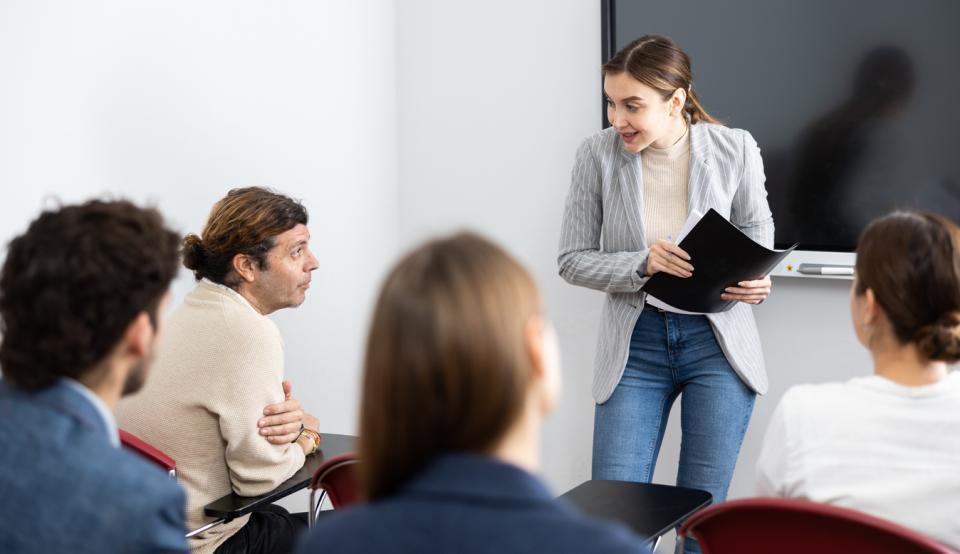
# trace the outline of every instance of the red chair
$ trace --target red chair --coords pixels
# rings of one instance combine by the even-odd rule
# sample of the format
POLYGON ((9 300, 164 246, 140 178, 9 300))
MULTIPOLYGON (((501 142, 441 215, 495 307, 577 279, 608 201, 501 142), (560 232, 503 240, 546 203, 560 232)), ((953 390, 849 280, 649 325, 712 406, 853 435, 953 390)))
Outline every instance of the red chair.
POLYGON ((678 537, 681 541, 692 535, 696 538, 704 554, 751 553, 803 554, 815 553, 874 554, 957 554, 957 552, 923 535, 888 521, 846 508, 800 500, 776 498, 751 498, 730 501, 706 508, 690 517, 679 530, 678 537))
MULTIPOLYGON (((149 461, 154 463, 166 470, 172 478, 176 479, 176 462, 170 457, 158 449, 134 435, 122 429, 118 429, 120 438, 121 445, 129 449, 142 456, 149 461)), ((199 534, 209 529, 225 522, 223 518, 219 518, 199 528, 186 533, 186 538, 190 538, 199 534)))
POLYGON ((119 428, 119 435, 121 444, 125 447, 133 451, 166 470, 172 478, 176 478, 176 464, 174 460, 156 448, 134 435, 119 428))
POLYGON ((338 509, 357 503, 361 500, 360 490, 356 473, 356 465, 358 461, 354 453, 345 453, 325 460, 315 472, 309 485, 310 493, 310 506, 308 518, 311 527, 315 524, 317 516, 321 510, 324 499, 328 497, 333 508, 338 509))

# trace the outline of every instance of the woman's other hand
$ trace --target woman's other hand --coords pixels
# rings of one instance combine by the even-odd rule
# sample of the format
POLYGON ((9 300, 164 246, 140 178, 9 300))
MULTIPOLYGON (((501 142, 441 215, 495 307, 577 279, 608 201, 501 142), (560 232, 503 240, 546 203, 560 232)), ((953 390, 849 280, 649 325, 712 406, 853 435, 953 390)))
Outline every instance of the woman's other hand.
POLYGON ((679 277, 684 278, 692 276, 694 268, 689 262, 691 257, 682 249, 674 243, 667 240, 660 239, 656 241, 651 247, 647 257, 646 268, 646 275, 651 276, 658 272, 664 272, 679 277))
POLYGON ((734 300, 756 305, 762 303, 770 293, 772 285, 772 280, 768 276, 761 279, 744 281, 739 282, 737 286, 727 287, 721 297, 724 300, 734 300))

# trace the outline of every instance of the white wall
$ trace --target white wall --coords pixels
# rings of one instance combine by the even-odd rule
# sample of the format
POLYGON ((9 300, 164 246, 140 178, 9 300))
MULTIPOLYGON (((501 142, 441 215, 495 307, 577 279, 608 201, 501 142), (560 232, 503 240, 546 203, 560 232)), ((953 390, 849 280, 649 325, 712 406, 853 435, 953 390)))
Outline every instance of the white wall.
MULTIPOLYGON (((294 384, 294 392, 320 419, 327 432, 355 432, 358 373, 367 317, 381 275, 397 249, 396 111, 393 3, 388 0, 336 3, 237 0, 156 2, 23 0, 0 5, 0 242, 22 232, 50 195, 71 202, 104 192, 156 203, 179 231, 199 232, 212 204, 234 186, 266 185, 303 200, 311 215, 312 247, 322 263, 304 306, 275 316, 286 341, 287 374, 294 384)), ((185 270, 174 286, 180 297, 193 285, 185 270)))
POLYGON ((438 232, 470 227, 491 236, 513 252, 532 271, 541 288, 563 345, 565 396, 546 429, 544 469, 559 492, 588 477, 592 430, 591 373, 594 332, 602 297, 599 293, 567 286, 556 274, 556 249, 561 216, 574 151, 582 138, 598 128, 600 36, 599 3, 579 0, 474 1, 406 0, 397 3, 397 64, 399 107, 400 234, 406 246, 438 232))

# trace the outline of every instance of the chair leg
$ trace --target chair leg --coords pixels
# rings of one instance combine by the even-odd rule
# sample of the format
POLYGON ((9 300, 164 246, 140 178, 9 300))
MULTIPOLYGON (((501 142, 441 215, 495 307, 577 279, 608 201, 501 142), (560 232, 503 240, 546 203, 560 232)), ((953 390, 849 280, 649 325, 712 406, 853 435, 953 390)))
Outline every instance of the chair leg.
POLYGON ((309 500, 310 508, 308 514, 308 526, 312 528, 315 524, 324 500, 326 496, 326 491, 323 489, 316 489, 311 491, 309 500), (319 491, 319 499, 317 497, 319 491))

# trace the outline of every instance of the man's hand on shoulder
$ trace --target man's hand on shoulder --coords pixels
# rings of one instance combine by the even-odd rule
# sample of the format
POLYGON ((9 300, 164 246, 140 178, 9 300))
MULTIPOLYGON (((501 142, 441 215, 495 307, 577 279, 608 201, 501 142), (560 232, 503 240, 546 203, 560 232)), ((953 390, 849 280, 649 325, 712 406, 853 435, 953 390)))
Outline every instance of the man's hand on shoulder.
POLYGON ((266 406, 263 411, 264 417, 258 421, 259 433, 274 445, 288 444, 296 440, 300 432, 301 423, 305 428, 319 432, 319 421, 313 416, 304 411, 299 401, 292 397, 292 386, 289 381, 284 380, 282 384, 285 398, 282 402, 266 406))

